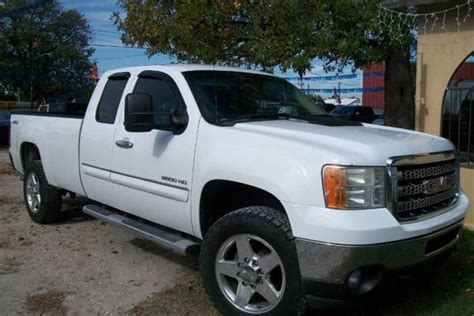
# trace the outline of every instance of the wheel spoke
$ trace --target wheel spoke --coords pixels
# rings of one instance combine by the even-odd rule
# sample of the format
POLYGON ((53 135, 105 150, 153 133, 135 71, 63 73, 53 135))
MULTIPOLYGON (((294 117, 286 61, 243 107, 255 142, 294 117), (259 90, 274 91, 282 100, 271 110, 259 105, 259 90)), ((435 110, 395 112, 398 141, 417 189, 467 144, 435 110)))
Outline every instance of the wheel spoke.
POLYGON ((252 249, 250 244, 248 238, 244 236, 238 236, 235 240, 236 243, 238 260, 242 261, 245 258, 252 258, 254 255, 253 249, 252 249))
POLYGON ((36 176, 34 175, 32 175, 31 179, 32 181, 32 183, 35 187, 37 183, 37 181, 36 176))
POLYGON ((271 304, 273 304, 277 302, 279 298, 280 293, 275 289, 272 283, 268 280, 263 280, 263 283, 259 284, 256 289, 256 293, 257 292, 271 304))
POLYGON ((221 260, 217 262, 216 268, 216 272, 233 278, 237 278, 237 274, 238 270, 237 262, 231 261, 221 260))
POLYGON ((244 307, 248 304, 254 293, 253 289, 249 286, 244 286, 240 281, 237 288, 237 292, 235 298, 234 303, 240 307, 244 307))
POLYGON ((38 206, 38 202, 36 197, 37 196, 33 195, 32 202, 32 209, 35 210, 36 210, 37 206, 38 206))
POLYGON ((275 268, 279 265, 279 261, 280 261, 277 255, 273 252, 270 253, 264 256, 258 258, 259 265, 262 270, 266 273, 269 273, 275 268))

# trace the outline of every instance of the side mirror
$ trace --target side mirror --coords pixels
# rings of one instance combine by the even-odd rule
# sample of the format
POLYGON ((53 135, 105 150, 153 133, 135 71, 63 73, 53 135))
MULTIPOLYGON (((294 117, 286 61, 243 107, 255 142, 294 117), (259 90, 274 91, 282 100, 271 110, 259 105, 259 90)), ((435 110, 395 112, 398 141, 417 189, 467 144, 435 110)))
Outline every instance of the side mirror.
POLYGON ((124 123, 126 131, 133 132, 147 132, 153 130, 153 107, 152 98, 150 95, 142 93, 131 93, 126 96, 125 105, 125 114, 124 123))
POLYGON ((179 134, 183 132, 186 128, 189 122, 189 117, 185 109, 172 109, 170 115, 171 121, 171 125, 175 128, 172 130, 174 134, 179 134))
POLYGON ((154 112, 152 97, 144 93, 131 93, 126 96, 125 105, 125 116, 124 123, 126 131, 131 132, 148 132, 154 129, 163 130, 173 132, 173 134, 179 134, 183 132, 188 124, 189 118, 186 110, 180 109, 175 109, 165 112, 154 112))

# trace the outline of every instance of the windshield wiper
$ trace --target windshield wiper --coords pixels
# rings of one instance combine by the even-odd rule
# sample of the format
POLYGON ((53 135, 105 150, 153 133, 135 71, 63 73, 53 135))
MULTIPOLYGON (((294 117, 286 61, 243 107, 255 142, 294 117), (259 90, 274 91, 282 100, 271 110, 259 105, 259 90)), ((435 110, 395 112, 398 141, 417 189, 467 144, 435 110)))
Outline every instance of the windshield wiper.
POLYGON ((257 114, 251 115, 245 118, 252 119, 268 119, 272 120, 287 119, 292 119, 305 120, 305 118, 303 118, 300 116, 293 115, 286 113, 277 113, 273 114, 257 114))
POLYGON ((282 119, 287 120, 292 119, 299 120, 308 121, 307 117, 298 116, 285 113, 280 113, 270 114, 266 113, 268 114, 255 114, 233 118, 224 118, 220 120, 219 119, 219 123, 223 123, 225 125, 234 125, 238 123, 250 122, 252 121, 273 120, 280 120, 282 119))

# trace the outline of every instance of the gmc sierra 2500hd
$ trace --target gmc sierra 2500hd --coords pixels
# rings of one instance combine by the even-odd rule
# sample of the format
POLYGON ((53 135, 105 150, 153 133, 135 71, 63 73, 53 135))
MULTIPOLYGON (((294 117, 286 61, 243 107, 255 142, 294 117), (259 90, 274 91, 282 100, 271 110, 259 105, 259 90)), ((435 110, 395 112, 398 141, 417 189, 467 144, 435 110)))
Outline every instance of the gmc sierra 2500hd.
POLYGON ((273 75, 246 70, 211 66, 181 65, 164 65, 127 68, 105 73, 96 87, 84 116, 41 113, 14 114, 11 118, 11 155, 13 166, 24 175, 24 196, 27 210, 33 221, 43 223, 55 221, 61 209, 62 196, 67 193, 85 196, 99 204, 84 206, 85 213, 130 230, 178 252, 187 253, 200 248, 200 265, 205 286, 214 304, 224 314, 252 314, 295 315, 319 297, 345 299, 371 291, 386 271, 414 265, 446 252, 455 245, 468 207, 468 200, 459 187, 459 165, 453 145, 445 139, 417 132, 353 122, 330 117, 290 83, 273 75))

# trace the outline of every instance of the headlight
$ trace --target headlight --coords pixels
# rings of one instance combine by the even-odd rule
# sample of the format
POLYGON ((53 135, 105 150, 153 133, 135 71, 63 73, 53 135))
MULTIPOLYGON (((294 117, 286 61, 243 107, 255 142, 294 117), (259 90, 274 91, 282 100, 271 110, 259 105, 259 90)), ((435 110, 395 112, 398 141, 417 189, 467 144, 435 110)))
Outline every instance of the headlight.
POLYGON ((323 179, 326 207, 338 209, 352 209, 375 208, 384 207, 385 203, 385 171, 383 167, 354 167, 332 166, 325 166, 323 170, 323 179))

